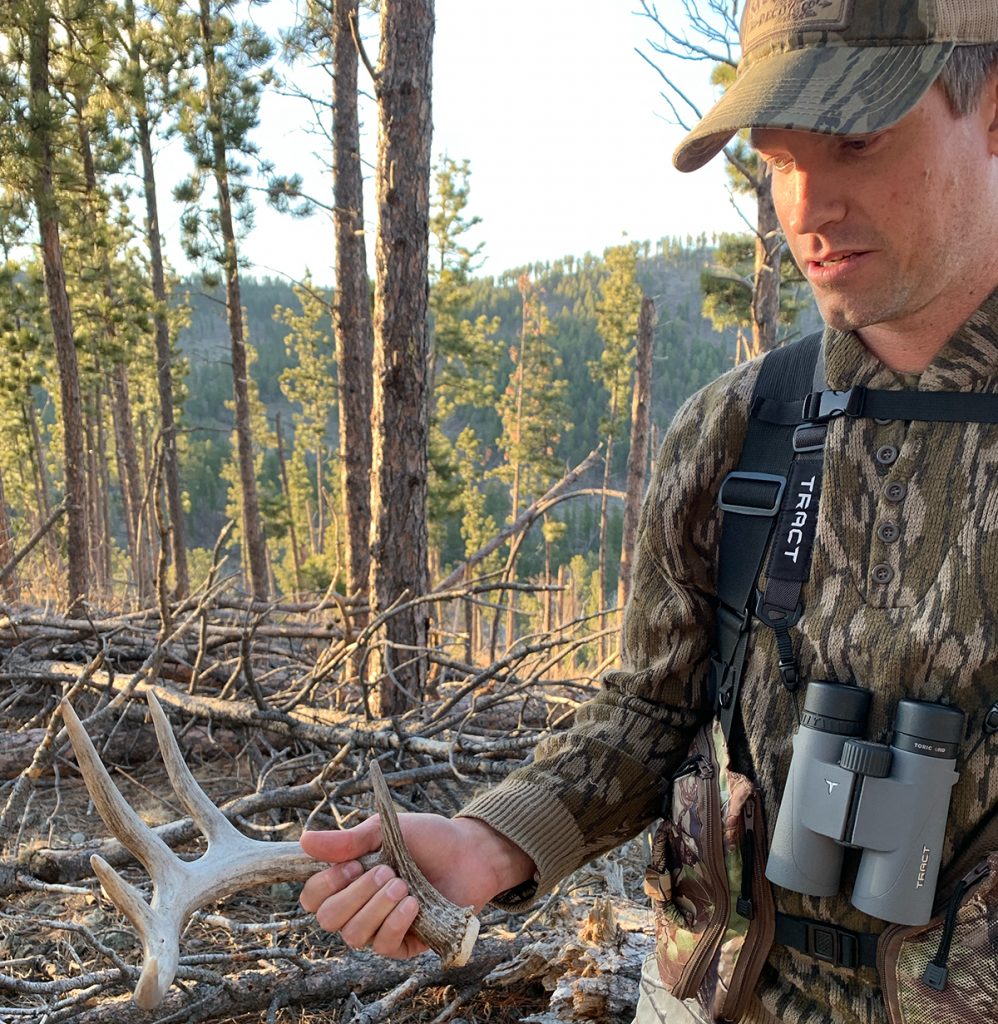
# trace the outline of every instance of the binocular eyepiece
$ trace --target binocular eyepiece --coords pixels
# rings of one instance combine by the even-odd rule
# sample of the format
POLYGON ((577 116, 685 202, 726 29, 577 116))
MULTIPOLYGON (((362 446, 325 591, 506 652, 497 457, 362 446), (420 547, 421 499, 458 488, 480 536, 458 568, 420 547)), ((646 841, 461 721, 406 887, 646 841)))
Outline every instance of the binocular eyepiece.
POLYGON ((793 741, 793 754, 765 874, 773 883, 807 895, 828 896, 838 893, 845 848, 863 850, 851 900, 858 909, 886 921, 914 925, 926 923, 931 917, 952 787, 958 779, 955 763, 965 726, 965 716, 958 708, 933 702, 903 700, 898 703, 890 746, 863 740, 872 694, 868 689, 831 682, 811 682, 807 689, 801 725, 793 741))

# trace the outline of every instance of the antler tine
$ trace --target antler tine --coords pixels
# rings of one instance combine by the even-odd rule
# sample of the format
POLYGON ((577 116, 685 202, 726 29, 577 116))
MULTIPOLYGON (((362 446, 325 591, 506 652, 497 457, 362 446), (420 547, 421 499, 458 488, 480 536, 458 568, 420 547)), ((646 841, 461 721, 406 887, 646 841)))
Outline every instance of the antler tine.
POLYGON ((209 843, 222 841, 232 836, 244 837, 211 801, 197 782, 184 760, 169 721, 154 693, 150 689, 146 695, 159 746, 172 787, 183 806, 200 830, 208 838, 209 843))
POLYGON ((169 848, 158 835, 151 831, 121 795, 109 776, 80 720, 69 702, 64 700, 61 704, 62 717, 84 781, 98 811, 108 828, 142 864, 150 875, 154 875, 154 868, 165 859, 169 860, 173 856, 169 848))
POLYGON ((390 793, 378 762, 372 760, 370 764, 370 776, 382 832, 382 857, 408 884, 412 895, 416 898, 421 907, 412 928, 426 943, 440 955, 443 968, 463 966, 469 959, 480 929, 480 924, 472 907, 459 907, 441 894, 425 877, 410 855, 404 841, 390 793))

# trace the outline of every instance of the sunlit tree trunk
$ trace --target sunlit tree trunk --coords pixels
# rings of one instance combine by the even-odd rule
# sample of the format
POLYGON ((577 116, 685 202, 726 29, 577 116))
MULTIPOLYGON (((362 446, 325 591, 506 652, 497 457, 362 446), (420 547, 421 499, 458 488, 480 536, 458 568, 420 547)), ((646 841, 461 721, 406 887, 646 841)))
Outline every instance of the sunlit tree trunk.
MULTIPOLYGON (((7 509, 2 470, 0 470, 0 570, 12 561, 15 555, 13 540, 7 509)), ((18 597, 18 583, 14 570, 4 579, 0 580, 0 599, 7 601, 16 601, 18 597)))
POLYGON ((50 12, 46 0, 32 0, 29 10, 29 113, 32 129, 29 141, 33 163, 33 198, 38 220, 46 289, 59 377, 64 454, 64 478, 67 503, 67 526, 68 600, 70 613, 78 613, 89 592, 90 548, 86 520, 87 506, 82 402, 70 304, 67 292, 59 231, 58 212, 52 177, 53 149, 53 125, 49 87, 50 12))
POLYGON ((752 338, 754 354, 761 354, 777 346, 780 311, 781 262, 783 239, 775 210, 770 186, 771 172, 768 167, 760 162, 758 174, 759 180, 755 190, 757 202, 757 215, 752 306, 752 338))
POLYGON ((226 283, 226 305, 229 330, 235 416, 237 459, 240 484, 244 548, 246 555, 250 588, 255 598, 266 599, 268 592, 268 570, 255 471, 247 356, 240 290, 238 256, 229 181, 223 112, 216 81, 212 19, 208 0, 200 0, 200 20, 208 113, 208 128, 211 137, 212 169, 216 182, 218 203, 218 224, 224 248, 224 267, 226 283))
MULTIPOLYGON (((433 0, 382 0, 378 88, 379 138, 377 165, 378 223, 374 328, 375 338, 373 412, 371 606, 375 615, 388 609, 394 602, 421 597, 428 590, 427 534, 428 360, 427 297, 431 115, 431 65, 434 24, 433 0)), ((428 630, 427 605, 418 605, 389 617, 373 668, 380 676, 379 711, 395 715, 420 700, 425 688, 426 666, 420 651, 425 647, 428 630)))
POLYGON ((165 484, 170 525, 170 540, 175 580, 175 589, 178 599, 186 596, 190 589, 186 547, 186 536, 178 464, 172 369, 173 361, 166 313, 167 296, 158 217, 158 207, 149 118, 140 112, 137 119, 146 212, 146 234, 149 251, 152 288, 157 307, 154 322, 163 460, 163 476, 165 484))
POLYGON ((355 35, 357 31, 358 0, 334 0, 332 26, 334 101, 333 150, 336 285, 333 309, 339 389, 339 436, 342 507, 345 524, 347 594, 364 594, 368 588, 370 572, 371 488, 372 441, 371 426, 373 343, 364 222, 358 110, 358 57, 355 35))
POLYGON ((634 386, 631 409, 631 436, 628 457, 621 557, 617 602, 618 607, 623 608, 629 596, 634 553, 634 546, 643 495, 645 490, 651 399, 653 336, 655 309, 653 300, 645 296, 641 305, 638 327, 634 386))

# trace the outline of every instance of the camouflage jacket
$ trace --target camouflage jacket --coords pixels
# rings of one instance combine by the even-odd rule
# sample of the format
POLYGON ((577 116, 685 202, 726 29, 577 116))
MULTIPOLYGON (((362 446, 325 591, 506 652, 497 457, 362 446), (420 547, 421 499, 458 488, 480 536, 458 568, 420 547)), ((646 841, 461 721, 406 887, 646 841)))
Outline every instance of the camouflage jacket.
MULTIPOLYGON (((978 744, 984 712, 998 694, 998 426, 838 419, 830 424, 826 448, 823 491, 810 578, 803 592, 804 616, 793 633, 804 678, 854 681, 875 691, 868 735, 874 739, 887 731, 898 698, 950 699, 969 715, 969 736, 952 798, 944 866, 979 821, 994 814, 998 797, 998 736, 978 744)), ((678 412, 662 446, 642 514, 631 596, 625 615, 623 666, 607 674, 600 694, 580 710, 571 729, 544 742, 532 764, 478 797, 461 812, 487 821, 531 854, 538 870, 534 892, 511 894, 505 904, 522 908, 577 867, 632 836, 661 815, 671 773, 685 756, 693 732, 711 713, 706 698, 720 516, 714 502, 719 485, 738 459, 759 362, 736 367, 690 399, 678 412)), ((854 334, 826 330, 823 341, 828 387, 998 392, 998 294, 996 290, 919 376, 891 371, 870 355, 854 334)), ((834 968, 775 946, 757 989, 763 1006, 786 1024, 880 1024, 886 1017, 874 971, 834 968)), ((790 758, 797 717, 793 697, 778 684, 774 636, 765 628, 755 630, 741 698, 746 728, 745 749, 734 751, 734 763, 754 777, 762 791, 771 835, 790 758)), ((875 933, 885 925, 851 907, 848 867, 840 897, 816 899, 775 888, 777 909, 875 933)))

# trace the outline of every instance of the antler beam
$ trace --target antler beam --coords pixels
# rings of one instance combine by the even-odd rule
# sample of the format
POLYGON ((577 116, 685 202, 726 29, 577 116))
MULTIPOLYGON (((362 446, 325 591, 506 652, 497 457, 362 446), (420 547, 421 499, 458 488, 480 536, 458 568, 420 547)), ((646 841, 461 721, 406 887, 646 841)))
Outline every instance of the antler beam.
MULTIPOLYGON (((204 793, 187 767, 166 716, 152 692, 147 697, 162 756, 174 791, 208 841, 206 852, 195 861, 182 861, 139 817, 112 782, 80 720, 68 702, 62 703, 62 714, 82 775, 95 805, 108 828, 144 866, 154 885, 150 903, 100 856, 91 856, 91 865, 107 896, 129 919, 143 941, 143 967, 132 998, 143 1009, 153 1009, 163 1000, 178 970, 180 935, 191 914, 198 908, 253 886, 283 881, 304 881, 319 869, 317 862, 303 853, 298 843, 252 840, 237 830, 204 793)), ((472 908, 459 908, 439 894, 418 869, 406 849, 386 784, 376 762, 371 762, 371 775, 377 809, 382 818, 382 849, 361 859, 367 869, 385 862, 408 883, 421 908, 412 930, 441 956, 445 967, 466 964, 480 927, 472 908)))

